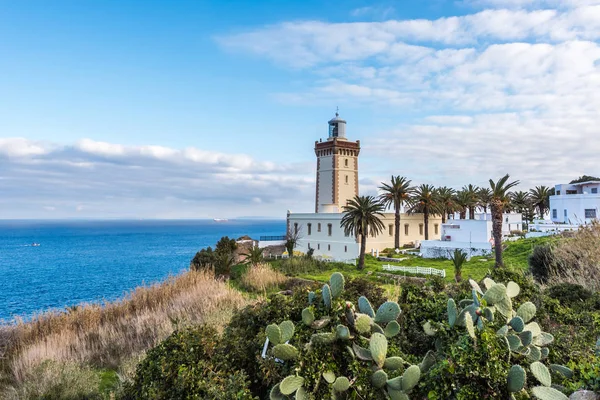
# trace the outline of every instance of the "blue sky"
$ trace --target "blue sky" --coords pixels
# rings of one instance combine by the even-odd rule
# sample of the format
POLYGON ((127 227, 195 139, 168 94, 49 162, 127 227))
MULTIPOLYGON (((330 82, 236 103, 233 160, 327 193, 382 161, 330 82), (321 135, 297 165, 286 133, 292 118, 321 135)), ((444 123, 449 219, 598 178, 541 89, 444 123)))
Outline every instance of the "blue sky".
POLYGON ((284 216, 286 210, 310 211, 314 197, 314 141, 326 135, 327 123, 338 105, 348 124, 348 137, 361 140, 361 192, 375 194, 378 182, 392 174, 406 175, 415 182, 458 187, 470 183, 484 185, 488 179, 508 172, 523 182, 522 189, 539 184, 553 184, 581 174, 597 174, 597 135, 600 80, 600 0, 433 0, 424 2, 351 0, 290 2, 278 1, 29 1, 0 3, 0 218, 152 218, 233 217, 239 215, 284 216))

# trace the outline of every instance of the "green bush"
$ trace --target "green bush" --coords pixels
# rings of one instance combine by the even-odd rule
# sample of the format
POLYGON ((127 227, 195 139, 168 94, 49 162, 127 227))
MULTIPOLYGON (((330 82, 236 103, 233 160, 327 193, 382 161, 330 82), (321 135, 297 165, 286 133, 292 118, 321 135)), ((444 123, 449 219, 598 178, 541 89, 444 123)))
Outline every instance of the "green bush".
POLYGON ((543 244, 538 246, 534 247, 532 254, 528 258, 529 271, 538 282, 545 284, 557 268, 556 261, 551 244, 543 244))
POLYGON ((314 272, 324 271, 329 269, 328 263, 324 261, 306 257, 290 257, 292 258, 283 259, 278 263, 276 268, 286 275, 295 276, 309 273, 314 272))
POLYGON ((573 361, 567 365, 574 371, 574 377, 573 382, 567 383, 570 389, 575 390, 584 389, 594 391, 600 394, 600 357, 596 356, 592 356, 583 359, 579 359, 577 362, 573 361))
POLYGON ((248 388, 248 384, 245 372, 234 370, 223 370, 217 348, 218 335, 214 329, 202 326, 175 332, 158 346, 148 352, 145 359, 138 365, 133 382, 126 384, 123 389, 122 399, 186 399, 199 398, 228 400, 233 399, 254 399, 248 388))
POLYGON ((589 290, 580 285, 569 283, 562 283, 553 286, 546 290, 546 294, 550 297, 560 301, 561 306, 566 306, 579 305, 583 302, 585 302, 592 298, 593 293, 589 290))

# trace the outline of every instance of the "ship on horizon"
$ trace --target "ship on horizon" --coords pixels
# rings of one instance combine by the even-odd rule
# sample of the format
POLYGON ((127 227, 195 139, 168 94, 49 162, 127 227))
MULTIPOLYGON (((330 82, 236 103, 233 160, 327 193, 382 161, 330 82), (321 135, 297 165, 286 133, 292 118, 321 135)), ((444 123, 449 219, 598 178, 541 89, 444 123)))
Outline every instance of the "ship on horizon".
POLYGON ((227 222, 228 220, 229 219, 221 218, 214 218, 213 221, 218 222, 227 222))

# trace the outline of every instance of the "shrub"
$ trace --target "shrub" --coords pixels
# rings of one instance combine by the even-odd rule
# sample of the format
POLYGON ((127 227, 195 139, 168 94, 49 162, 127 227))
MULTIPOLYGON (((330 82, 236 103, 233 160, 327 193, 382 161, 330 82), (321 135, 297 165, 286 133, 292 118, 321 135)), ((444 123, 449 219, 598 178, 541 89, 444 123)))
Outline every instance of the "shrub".
POLYGON ((284 259, 279 263, 278 268, 281 272, 287 275, 293 276, 305 274, 313 272, 324 271, 328 269, 328 265, 325 261, 317 260, 313 258, 301 257, 292 257, 284 259))
POLYGON ((528 257, 529 271, 538 282, 542 283, 546 283, 556 268, 556 261, 553 252, 552 246, 548 244, 545 244, 534 247, 532 254, 528 257))
POLYGON ((183 330, 175 332, 158 346, 148 352, 146 357, 137 368, 135 377, 132 383, 125 385, 122 396, 123 399, 183 399, 196 398, 219 399, 254 399, 249 390, 246 376, 242 371, 223 370, 219 362, 219 356, 216 350, 217 346, 218 335, 213 328, 203 326, 196 328, 183 330))
POLYGON ((566 306, 570 306, 580 304, 592 298, 593 293, 580 285, 569 283, 561 283, 550 287, 546 290, 546 294, 553 299, 559 300, 561 305, 566 306))
POLYGON ((286 281, 287 278, 281 273, 272 269, 269 264, 262 263, 251 267, 241 278, 241 283, 246 289, 259 292, 265 292, 276 288, 286 281))

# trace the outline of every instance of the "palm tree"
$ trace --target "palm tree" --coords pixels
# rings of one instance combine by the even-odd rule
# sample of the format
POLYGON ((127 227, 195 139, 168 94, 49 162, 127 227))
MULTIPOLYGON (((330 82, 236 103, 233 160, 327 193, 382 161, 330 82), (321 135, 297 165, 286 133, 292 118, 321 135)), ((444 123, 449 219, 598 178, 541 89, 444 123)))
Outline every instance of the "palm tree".
POLYGON ((510 204, 508 205, 510 209, 519 213, 524 214, 526 209, 528 208, 531 201, 529 192, 519 191, 510 194, 510 204))
POLYGON ((549 204, 550 188, 542 185, 543 186, 537 186, 533 189, 530 189, 530 193, 533 206, 537 208, 540 219, 544 219, 547 210, 549 210, 549 204))
POLYGON ((247 252, 243 253, 244 259, 244 263, 248 265, 255 266, 259 264, 263 261, 263 249, 262 249, 257 246, 253 246, 255 247, 250 248, 247 252))
POLYGON ((391 184, 384 183, 378 188, 383 192, 379 197, 380 201, 387 207, 393 206, 395 213, 395 237, 394 248, 400 248, 400 212, 403 204, 409 201, 413 189, 410 185, 411 181, 406 179, 405 177, 397 176, 391 176, 391 184))
POLYGON ((460 214, 459 217, 461 219, 466 219, 466 214, 470 200, 470 196, 469 195, 466 191, 462 190, 456 192, 454 199, 455 203, 457 206, 457 212, 458 210, 460 214))
POLYGON ((466 193, 464 194, 466 202, 465 206, 469 209, 469 219, 474 220, 475 218, 475 210, 478 205, 479 201, 478 194, 479 188, 471 184, 463 186, 462 191, 466 193))
POLYGON ((429 240, 428 229, 429 216, 432 215, 439 214, 439 205, 436 200, 436 191, 433 185, 423 184, 415 189, 411 202, 412 204, 409 210, 409 213, 423 213, 424 217, 424 232, 425 240, 429 240))
POLYGON ((442 217, 442 223, 445 223, 447 216, 453 213, 458 209, 454 196, 455 196, 455 190, 444 186, 436 189, 436 202, 438 203, 442 217))
POLYGON ((492 198, 490 203, 492 216, 494 245, 496 261, 495 267, 499 268, 504 266, 502 256, 502 217, 504 209, 510 200, 509 190, 519 184, 519 181, 507 182, 509 178, 509 174, 507 174, 496 182, 491 179, 489 181, 492 194, 492 198))
POLYGON ((369 234, 374 237, 381 233, 385 227, 380 218, 384 217, 383 213, 386 207, 373 196, 356 196, 343 207, 344 213, 340 225, 344 230, 346 235, 353 234, 357 239, 360 235, 360 254, 359 258, 358 269, 363 269, 364 265, 366 245, 366 241, 369 234))
POLYGON ((490 189, 488 188, 481 188, 478 192, 478 198, 479 202, 478 206, 482 208, 485 214, 487 214, 488 207, 491 201, 492 193, 490 189))
POLYGON ((454 266, 455 278, 456 282, 462 282, 462 265, 466 262, 467 258, 467 253, 457 248, 451 256, 452 261, 454 266))

